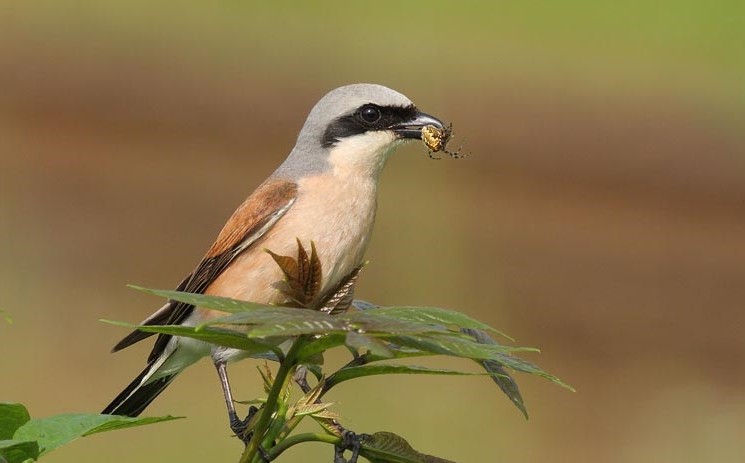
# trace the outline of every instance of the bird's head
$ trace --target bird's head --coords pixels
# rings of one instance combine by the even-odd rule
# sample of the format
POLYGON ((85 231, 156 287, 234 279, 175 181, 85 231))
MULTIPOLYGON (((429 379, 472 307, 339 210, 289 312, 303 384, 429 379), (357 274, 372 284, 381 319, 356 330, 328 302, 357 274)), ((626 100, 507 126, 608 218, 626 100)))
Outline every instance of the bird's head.
POLYGON ((294 149, 277 172, 284 176, 297 177, 314 173, 333 172, 341 175, 370 176, 377 177, 391 152, 401 143, 410 140, 421 140, 423 126, 433 126, 441 129, 445 126, 440 120, 421 112, 407 97, 386 87, 375 84, 353 84, 334 89, 323 97, 310 112, 300 133, 294 149))

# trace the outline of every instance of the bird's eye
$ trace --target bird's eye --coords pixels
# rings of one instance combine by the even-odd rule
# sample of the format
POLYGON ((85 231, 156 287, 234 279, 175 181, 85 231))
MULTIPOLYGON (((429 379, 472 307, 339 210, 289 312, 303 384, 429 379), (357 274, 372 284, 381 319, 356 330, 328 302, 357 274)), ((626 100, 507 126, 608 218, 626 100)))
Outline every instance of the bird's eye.
POLYGON ((373 106, 364 106, 360 112, 360 116, 362 120, 368 123, 374 123, 381 119, 381 112, 377 107, 373 106))

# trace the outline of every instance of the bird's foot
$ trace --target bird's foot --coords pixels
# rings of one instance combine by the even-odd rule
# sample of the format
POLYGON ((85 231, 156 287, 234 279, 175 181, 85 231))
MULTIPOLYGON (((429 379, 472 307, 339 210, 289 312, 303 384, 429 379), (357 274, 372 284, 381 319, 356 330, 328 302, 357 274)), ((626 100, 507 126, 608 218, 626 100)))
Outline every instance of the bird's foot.
POLYGON ((246 446, 250 443, 253 433, 251 432, 247 432, 249 424, 258 410, 255 406, 250 406, 248 412, 246 419, 241 420, 236 413, 232 413, 229 415, 230 427, 233 432, 246 446))
POLYGON ((357 434, 348 430, 344 430, 342 433, 342 442, 335 447, 334 463, 357 463, 358 458, 361 445, 364 440, 370 436, 366 434, 357 434), (351 455, 349 459, 345 459, 344 454, 347 450, 351 450, 351 455))
POLYGON ((295 382, 301 389, 306 395, 311 389, 311 387, 307 380, 307 368, 301 364, 297 368, 293 376, 293 379, 295 382))

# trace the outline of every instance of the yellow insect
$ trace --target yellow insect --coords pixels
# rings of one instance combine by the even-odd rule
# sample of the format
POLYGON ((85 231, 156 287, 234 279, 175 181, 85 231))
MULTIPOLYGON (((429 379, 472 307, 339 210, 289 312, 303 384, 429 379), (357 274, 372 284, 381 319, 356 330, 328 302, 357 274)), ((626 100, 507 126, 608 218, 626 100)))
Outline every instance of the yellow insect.
POLYGON ((452 123, 443 129, 438 129, 437 127, 430 125, 423 127, 422 132, 422 140, 429 150, 428 154, 430 158, 439 160, 440 158, 433 155, 435 153, 441 151, 453 158, 459 158, 467 156, 460 153, 462 146, 453 152, 446 149, 447 144, 451 139, 453 134, 452 123))

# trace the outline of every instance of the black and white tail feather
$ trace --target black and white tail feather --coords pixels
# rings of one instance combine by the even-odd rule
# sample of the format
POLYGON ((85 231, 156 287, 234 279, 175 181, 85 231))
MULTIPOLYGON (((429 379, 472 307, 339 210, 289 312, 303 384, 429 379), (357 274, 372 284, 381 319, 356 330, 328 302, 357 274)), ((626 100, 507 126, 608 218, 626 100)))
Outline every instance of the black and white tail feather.
POLYGON ((101 412, 107 414, 134 417, 139 416, 144 410, 170 383, 178 374, 163 377, 147 383, 148 378, 156 371, 152 362, 101 412))
MULTIPOLYGON (((246 224, 245 235, 230 235, 235 242, 225 250, 213 255, 208 254, 191 274, 182 280, 176 290, 192 293, 203 293, 206 289, 238 255, 245 251, 267 232, 289 209, 295 203, 295 194, 297 186, 293 183, 284 181, 277 184, 268 184, 267 188, 282 192, 287 191, 287 195, 277 194, 275 199, 264 205, 263 214, 256 216, 254 222, 246 224)), ((175 365, 166 366, 166 371, 159 371, 178 350, 178 344, 172 342, 173 336, 163 334, 159 334, 149 356, 146 367, 101 413, 137 417, 168 385, 183 369, 199 358, 183 359, 175 365)), ((193 305, 171 300, 141 323, 141 325, 179 325, 184 323, 194 311, 193 305)), ((143 340, 155 334, 135 330, 114 346, 111 352, 116 352, 143 340)), ((239 215, 240 207, 229 222, 239 215)), ((216 242, 221 244, 221 238, 225 228, 216 242)), ((251 204, 251 195, 244 204, 251 204)))

